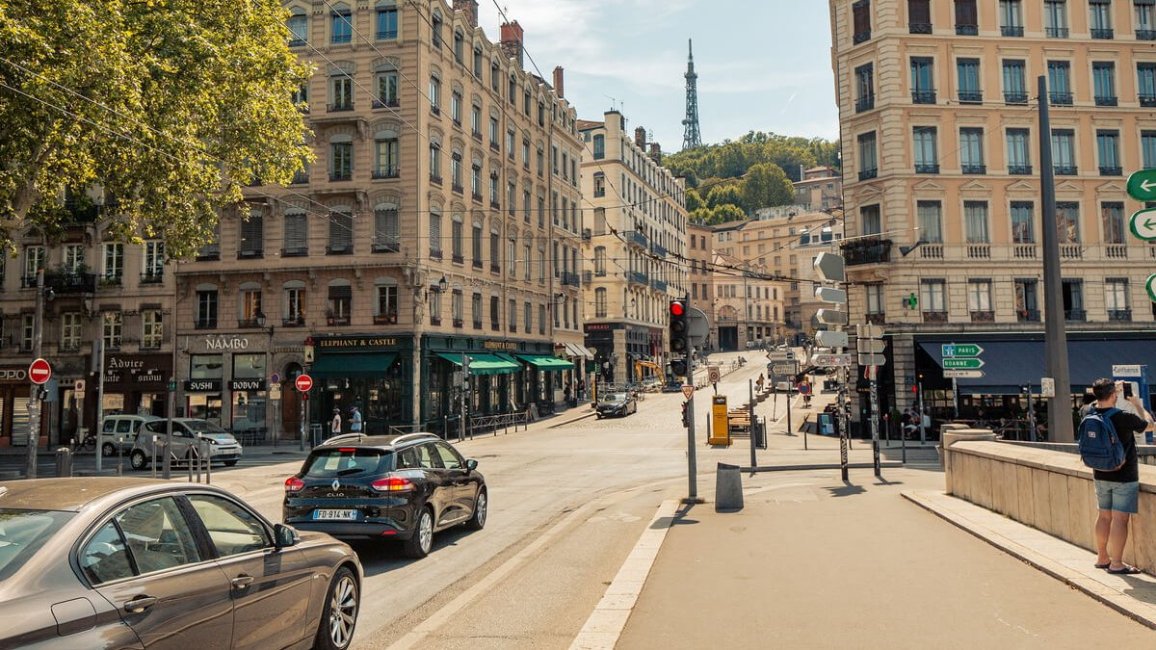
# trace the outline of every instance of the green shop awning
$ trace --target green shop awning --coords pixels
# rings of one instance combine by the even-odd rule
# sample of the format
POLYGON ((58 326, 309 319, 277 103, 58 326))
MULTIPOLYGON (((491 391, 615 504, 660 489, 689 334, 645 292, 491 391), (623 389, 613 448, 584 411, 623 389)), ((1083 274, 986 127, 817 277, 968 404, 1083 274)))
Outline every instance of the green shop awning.
POLYGON ((384 375, 396 359, 398 353, 390 352, 383 353, 331 354, 320 356, 308 372, 315 377, 339 377, 384 375))
POLYGON ((569 361, 551 356, 545 355, 538 355, 518 354, 518 358, 534 366, 539 370, 546 371, 560 371, 574 369, 574 364, 569 361))
MULTIPOLYGON (((469 355, 469 370, 471 375, 487 375, 510 374, 515 373, 521 370, 520 364, 493 354, 478 353, 469 355)), ((436 353, 442 358, 460 367, 462 363, 462 353, 436 353)))

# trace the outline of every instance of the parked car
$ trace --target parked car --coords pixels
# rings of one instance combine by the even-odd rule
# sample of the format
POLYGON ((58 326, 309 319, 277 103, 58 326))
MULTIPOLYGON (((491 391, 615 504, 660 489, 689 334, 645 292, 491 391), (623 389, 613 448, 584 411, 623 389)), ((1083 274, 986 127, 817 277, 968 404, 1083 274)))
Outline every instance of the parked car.
POLYGON ((485 478, 477 470, 477 460, 465 458, 451 445, 429 432, 397 435, 372 435, 344 434, 326 441, 311 451, 300 471, 286 480, 283 507, 283 522, 303 530, 326 532, 340 538, 400 539, 408 556, 421 559, 430 553, 434 533, 459 525, 478 531, 486 525, 489 503, 485 478))
POLYGON ((637 412, 637 400, 630 392, 614 392, 605 394, 596 405, 596 415, 598 419, 610 416, 625 416, 637 412))
MULTIPOLYGON (((202 438, 209 443, 210 461, 215 462, 222 462, 227 466, 235 466, 243 455, 243 447, 230 432, 207 420, 191 418, 173 418, 172 456, 179 462, 185 462, 193 456, 193 448, 202 438)), ((130 453, 130 466, 136 470, 143 470, 151 463, 154 453, 154 435, 160 442, 166 436, 167 420, 159 419, 146 423, 137 438, 130 453)), ((159 463, 162 459, 161 452, 157 449, 159 463)))
POLYGON ((363 571, 357 555, 345 544, 325 535, 298 532, 288 526, 271 523, 238 497, 214 486, 120 477, 85 477, 13 481, 0 486, 0 606, 6 622, 0 629, 0 648, 274 647, 343 650, 351 645, 359 610, 363 571))
POLYGON ((106 457, 125 454, 131 450, 138 434, 145 423, 162 419, 151 415, 132 415, 118 414, 106 416, 102 421, 100 437, 100 445, 101 453, 106 457))

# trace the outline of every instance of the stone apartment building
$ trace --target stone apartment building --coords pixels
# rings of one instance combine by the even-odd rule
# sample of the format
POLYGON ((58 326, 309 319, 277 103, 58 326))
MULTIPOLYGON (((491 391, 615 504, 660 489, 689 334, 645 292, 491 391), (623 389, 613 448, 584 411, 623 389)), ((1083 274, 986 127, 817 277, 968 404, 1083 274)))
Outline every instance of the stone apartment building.
POLYGON ((776 231, 769 223, 756 220, 744 220, 713 226, 711 243, 713 296, 710 312, 714 314, 718 345, 720 350, 741 350, 776 343, 784 334, 785 304, 788 282, 771 280, 773 255, 787 249, 791 240, 781 233, 778 240, 773 236, 776 231))
POLYGON ((669 299, 684 296, 689 290, 686 263, 688 221, 685 206, 685 183, 661 165, 661 151, 657 143, 647 143, 645 128, 636 128, 632 137, 627 133, 626 119, 619 111, 607 111, 602 121, 579 120, 579 128, 584 146, 582 161, 582 195, 587 209, 589 231, 584 233, 584 255, 592 265, 585 288, 585 345, 595 352, 601 381, 617 383, 639 381, 665 372, 669 299))
POLYGON ((807 211, 815 211, 832 210, 842 205, 842 178, 836 169, 829 167, 815 167, 803 170, 801 180, 794 182, 793 186, 795 191, 795 203, 807 211))
POLYGON ((1156 364, 1152 303, 1144 292, 1156 248, 1129 235, 1127 217, 1142 206, 1124 193, 1127 173, 1156 165, 1156 8, 1150 0, 954 0, 833 0, 829 3, 842 143, 847 242, 843 246, 850 283, 851 321, 883 324, 891 343, 883 373, 883 404, 905 408, 920 391, 936 416, 953 412, 952 379, 943 377, 943 344, 976 343, 983 347, 981 377, 955 378, 962 417, 1023 413, 1022 388, 1038 393, 1044 370, 1043 318, 1065 318, 1073 391, 1077 396, 1096 376, 1111 375, 1111 364, 1156 364), (1044 314, 1040 137, 1053 153, 1063 286, 1063 314, 1044 314), (1047 79, 1051 133, 1040 134, 1037 77, 1047 79))
POLYGON ((713 232, 711 226, 692 221, 688 223, 687 246, 688 281, 692 306, 702 310, 707 315, 710 325, 710 332, 704 347, 708 351, 718 350, 718 326, 717 317, 714 312, 713 259, 712 247, 713 241, 713 232))

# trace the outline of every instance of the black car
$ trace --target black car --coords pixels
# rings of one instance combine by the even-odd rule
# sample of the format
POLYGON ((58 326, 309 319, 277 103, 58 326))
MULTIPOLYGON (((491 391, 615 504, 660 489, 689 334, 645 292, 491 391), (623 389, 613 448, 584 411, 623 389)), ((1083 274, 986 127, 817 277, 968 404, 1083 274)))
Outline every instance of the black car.
POLYGON ((625 416, 631 413, 637 412, 637 401, 633 394, 626 392, 615 392, 613 393, 608 393, 599 400, 596 406, 596 414, 599 419, 609 416, 625 416))
POLYGON ((431 433, 414 433, 399 435, 375 435, 347 434, 333 437, 311 451, 299 472, 285 481, 284 522, 302 530, 324 532, 339 538, 397 539, 403 542, 405 553, 414 558, 424 557, 430 552, 434 533, 461 524, 478 531, 485 526, 488 508, 488 494, 484 477, 476 470, 477 460, 465 458, 452 446, 431 433))

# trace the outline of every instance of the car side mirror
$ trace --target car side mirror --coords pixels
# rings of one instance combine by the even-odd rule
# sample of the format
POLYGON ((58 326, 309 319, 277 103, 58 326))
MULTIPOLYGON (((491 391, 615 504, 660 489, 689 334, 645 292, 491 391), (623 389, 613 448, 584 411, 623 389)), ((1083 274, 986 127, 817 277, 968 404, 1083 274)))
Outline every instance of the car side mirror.
POLYGON ((476 470, 479 462, 475 459, 466 459, 466 466, 465 464, 467 470, 472 471, 476 470))
POLYGON ((274 529, 275 547, 278 549, 295 546, 299 543, 300 539, 299 535, 296 530, 283 524, 278 523, 274 525, 274 529))

